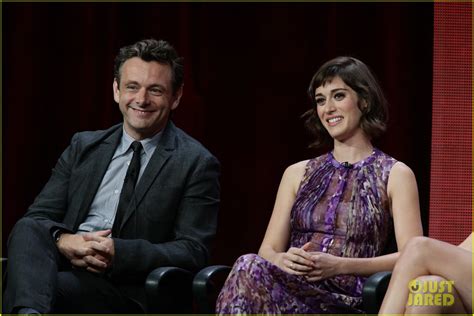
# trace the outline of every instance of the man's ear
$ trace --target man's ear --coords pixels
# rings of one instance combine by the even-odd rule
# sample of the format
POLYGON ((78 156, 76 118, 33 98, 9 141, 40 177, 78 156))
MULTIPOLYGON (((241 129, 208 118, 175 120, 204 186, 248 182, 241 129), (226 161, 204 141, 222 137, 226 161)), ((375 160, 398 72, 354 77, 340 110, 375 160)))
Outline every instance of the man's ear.
POLYGON ((184 85, 181 85, 181 86, 176 92, 174 96, 174 100, 172 106, 171 105, 171 110, 175 110, 178 106, 183 93, 183 89, 184 85))
POLYGON ((113 93, 115 102, 119 103, 120 92, 119 89, 118 83, 116 78, 115 77, 113 84, 113 93))

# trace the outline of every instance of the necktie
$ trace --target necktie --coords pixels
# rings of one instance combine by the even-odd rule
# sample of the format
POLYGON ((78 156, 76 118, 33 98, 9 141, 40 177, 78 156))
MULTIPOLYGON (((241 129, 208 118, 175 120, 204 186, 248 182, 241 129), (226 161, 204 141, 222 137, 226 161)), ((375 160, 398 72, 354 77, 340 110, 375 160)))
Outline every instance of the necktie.
POLYGON ((127 171, 121 193, 120 194, 119 202, 112 230, 112 236, 117 237, 125 214, 130 204, 135 197, 134 196, 135 186, 139 175, 140 169, 140 160, 142 146, 140 142, 134 141, 131 145, 133 152, 133 156, 128 168, 127 171))

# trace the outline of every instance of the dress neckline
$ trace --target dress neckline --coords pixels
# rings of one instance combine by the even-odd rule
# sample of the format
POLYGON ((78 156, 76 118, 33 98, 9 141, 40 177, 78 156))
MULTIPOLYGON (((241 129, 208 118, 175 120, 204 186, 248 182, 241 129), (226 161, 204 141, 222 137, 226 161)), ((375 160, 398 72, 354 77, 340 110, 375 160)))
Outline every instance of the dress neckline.
POLYGON ((328 153, 328 161, 330 161, 334 167, 339 168, 348 168, 350 169, 359 168, 369 164, 373 162, 379 154, 380 152, 381 151, 374 147, 372 152, 370 155, 363 159, 355 163, 340 162, 336 160, 333 154, 333 150, 328 153))

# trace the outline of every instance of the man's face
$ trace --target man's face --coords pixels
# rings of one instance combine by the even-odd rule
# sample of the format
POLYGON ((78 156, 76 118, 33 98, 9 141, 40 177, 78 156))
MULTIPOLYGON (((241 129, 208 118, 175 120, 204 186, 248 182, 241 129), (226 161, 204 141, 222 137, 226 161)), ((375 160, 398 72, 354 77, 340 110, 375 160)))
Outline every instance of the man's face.
POLYGON ((153 61, 147 62, 137 57, 134 57, 125 61, 121 68, 120 87, 115 79, 113 85, 114 99, 118 104, 124 118, 124 127, 127 133, 132 137, 137 140, 151 137, 163 129, 166 125, 171 111, 177 108, 182 94, 182 87, 180 87, 176 93, 173 93, 172 86, 172 71, 170 66, 153 61))

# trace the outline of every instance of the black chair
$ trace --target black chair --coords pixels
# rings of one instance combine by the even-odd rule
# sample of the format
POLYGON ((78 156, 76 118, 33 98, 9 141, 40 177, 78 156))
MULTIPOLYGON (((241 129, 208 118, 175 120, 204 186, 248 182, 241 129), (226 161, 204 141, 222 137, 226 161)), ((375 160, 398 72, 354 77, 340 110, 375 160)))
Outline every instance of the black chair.
MULTIPOLYGON (((147 277, 144 285, 147 298, 148 308, 147 313, 160 314, 184 314, 193 312, 192 283, 194 275, 192 272, 178 267, 159 267, 151 272, 147 277)), ((2 294, 6 284, 6 267, 8 260, 7 258, 1 258, 2 266, 2 294)))
POLYGON ((382 271, 384 272, 379 272, 372 275, 367 279, 364 285, 362 294, 363 304, 364 309, 367 314, 378 314, 380 308, 391 278, 392 273, 388 271, 382 271))
POLYGON ((148 313, 163 314, 188 314, 193 312, 193 307, 192 284, 195 274, 187 270, 176 267, 161 267, 152 271, 148 276, 145 282, 145 288, 148 305, 148 313))
POLYGON ((205 268, 198 272, 194 278, 193 283, 193 294, 196 305, 197 312, 201 314, 215 314, 215 310, 217 298, 218 295, 223 286, 226 279, 231 270, 231 266, 221 265, 213 265, 205 268))

